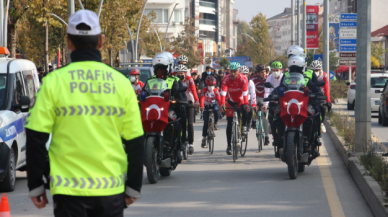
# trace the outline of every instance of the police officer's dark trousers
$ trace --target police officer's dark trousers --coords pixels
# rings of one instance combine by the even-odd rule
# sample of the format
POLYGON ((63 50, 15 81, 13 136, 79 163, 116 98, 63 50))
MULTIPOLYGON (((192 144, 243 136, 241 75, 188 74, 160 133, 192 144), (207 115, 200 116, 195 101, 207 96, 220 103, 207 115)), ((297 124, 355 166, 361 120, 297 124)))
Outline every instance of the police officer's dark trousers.
POLYGON ((62 195, 58 194, 53 196, 54 204, 54 213, 55 217, 122 217, 124 208, 126 208, 126 205, 124 201, 124 195, 120 194, 111 196, 96 196, 94 197, 62 195))

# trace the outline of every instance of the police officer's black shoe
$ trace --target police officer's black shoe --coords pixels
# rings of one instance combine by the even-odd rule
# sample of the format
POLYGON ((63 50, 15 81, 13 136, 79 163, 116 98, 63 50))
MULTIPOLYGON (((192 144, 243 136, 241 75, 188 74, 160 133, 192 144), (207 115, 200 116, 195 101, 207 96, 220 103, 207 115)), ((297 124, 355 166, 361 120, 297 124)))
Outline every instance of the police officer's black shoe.
POLYGON ((321 146, 322 144, 319 139, 318 137, 316 140, 316 146, 321 146))
POLYGON ((203 148, 207 148, 206 142, 206 138, 203 138, 202 140, 201 147, 203 148))
POLYGON ((193 146, 189 146, 189 153, 191 156, 194 152, 194 147, 193 146))
POLYGON ((320 156, 320 154, 318 150, 316 149, 314 149, 312 153, 312 155, 313 159, 314 159, 320 156))
POLYGON ((264 146, 268 146, 270 142, 269 143, 269 139, 268 136, 265 136, 265 139, 264 146))
POLYGON ((231 146, 228 146, 226 150, 227 155, 232 155, 231 146))
POLYGON ((182 155, 180 151, 178 151, 177 156, 177 162, 180 163, 182 162, 182 155))

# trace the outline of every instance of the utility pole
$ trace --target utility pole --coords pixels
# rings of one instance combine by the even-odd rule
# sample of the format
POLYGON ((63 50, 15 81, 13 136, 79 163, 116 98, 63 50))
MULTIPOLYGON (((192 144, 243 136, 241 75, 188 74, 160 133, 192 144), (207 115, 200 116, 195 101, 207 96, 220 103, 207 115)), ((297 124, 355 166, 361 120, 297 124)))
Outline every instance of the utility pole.
POLYGON ((370 81, 371 59, 371 0, 357 0, 358 8, 362 8, 362 10, 358 10, 357 17, 357 75, 355 117, 355 151, 358 152, 366 151, 367 143, 371 138, 371 120, 370 81))
MULTIPOLYGON (((74 0, 68 0, 68 17, 70 18, 71 15, 75 13, 75 4, 74 0)), ((71 63, 71 58, 70 53, 71 55, 71 51, 69 48, 68 53, 68 63, 71 63)))
POLYGON ((299 0, 296 0, 297 4, 297 34, 296 45, 299 45, 300 47, 300 5, 299 0))
POLYGON ((291 17, 292 15, 291 20, 291 45, 294 45, 295 43, 295 22, 294 24, 295 18, 295 5, 294 0, 291 0, 291 11, 292 11, 291 15, 292 13, 291 17))
MULTIPOLYGON (((2 1, 0 1, 0 28, 3 32, 4 30, 3 26, 4 16, 4 2, 2 1)), ((0 34, 0 46, 2 47, 4 46, 3 41, 3 35, 4 35, 2 31, 0 34)))
POLYGON ((303 22, 302 31, 303 29, 302 34, 303 34, 302 37, 302 41, 303 47, 306 51, 307 48, 306 39, 307 30, 306 23, 307 25, 306 16, 306 0, 303 0, 303 22))
POLYGON ((323 26, 324 24, 323 33, 323 71, 327 73, 331 73, 329 71, 329 0, 324 0, 324 7, 323 26))

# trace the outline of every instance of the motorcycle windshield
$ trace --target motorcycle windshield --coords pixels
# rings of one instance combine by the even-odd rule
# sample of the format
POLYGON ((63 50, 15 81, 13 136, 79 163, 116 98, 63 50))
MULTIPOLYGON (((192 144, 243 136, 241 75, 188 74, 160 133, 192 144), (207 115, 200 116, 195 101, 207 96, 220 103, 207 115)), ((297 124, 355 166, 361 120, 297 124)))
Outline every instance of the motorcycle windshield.
POLYGON ((164 91, 168 89, 168 86, 165 80, 157 78, 152 78, 154 79, 149 79, 145 85, 144 89, 149 95, 156 96, 162 96, 164 92, 164 91))
POLYGON ((285 76, 283 81, 283 85, 287 87, 288 90, 298 90, 303 87, 305 86, 305 80, 303 75, 299 73, 295 73, 291 72, 284 75, 285 76))

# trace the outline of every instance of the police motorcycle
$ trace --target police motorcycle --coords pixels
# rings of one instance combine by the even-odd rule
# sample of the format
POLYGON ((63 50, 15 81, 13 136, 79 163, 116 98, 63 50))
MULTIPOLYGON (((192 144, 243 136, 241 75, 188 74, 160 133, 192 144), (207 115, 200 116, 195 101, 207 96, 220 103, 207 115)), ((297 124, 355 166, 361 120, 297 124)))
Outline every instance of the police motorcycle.
MULTIPOLYGON (((180 108, 189 103, 186 101, 181 101, 175 100, 171 93, 165 80, 161 79, 154 79, 148 81, 144 87, 140 95, 141 101, 141 114, 143 126, 146 133, 145 152, 145 160, 144 164, 146 168, 148 180, 152 185, 158 182, 160 176, 165 177, 170 176, 172 171, 176 169, 177 165, 182 162, 181 151, 181 131, 180 120, 173 109, 180 108)), ((185 92, 188 87, 182 87, 178 93, 185 92)))
MULTIPOLYGON (((273 91, 264 101, 275 101, 279 103, 274 110, 274 122, 278 136, 275 148, 275 156, 279 156, 280 159, 288 165, 288 172, 290 179, 296 179, 299 172, 304 172, 305 168, 305 165, 310 165, 314 158, 313 151, 316 146, 317 133, 312 131, 317 128, 318 124, 315 117, 319 116, 321 114, 315 111, 313 107, 309 102, 310 99, 323 100, 327 98, 320 93, 316 94, 311 92, 307 86, 304 76, 300 73, 294 73, 290 72, 284 79, 282 85, 273 91)), ((267 82, 263 85, 268 88, 273 88, 272 84, 267 82)), ((316 85, 319 86, 323 86, 326 82, 322 82, 316 85)))

